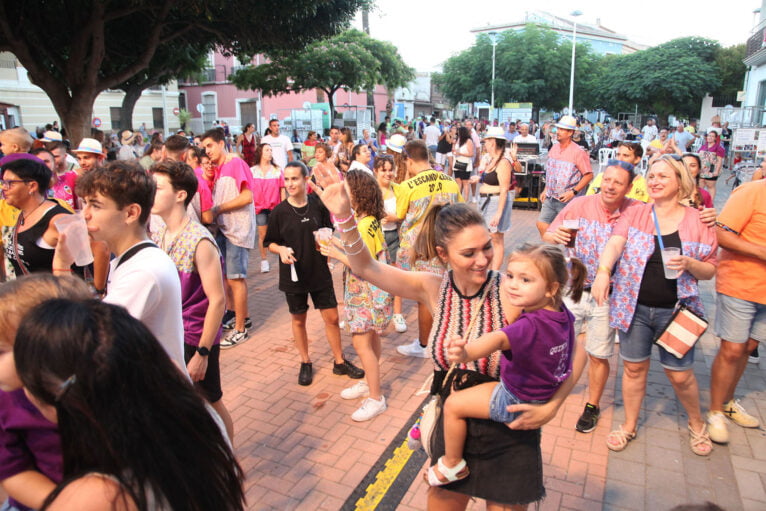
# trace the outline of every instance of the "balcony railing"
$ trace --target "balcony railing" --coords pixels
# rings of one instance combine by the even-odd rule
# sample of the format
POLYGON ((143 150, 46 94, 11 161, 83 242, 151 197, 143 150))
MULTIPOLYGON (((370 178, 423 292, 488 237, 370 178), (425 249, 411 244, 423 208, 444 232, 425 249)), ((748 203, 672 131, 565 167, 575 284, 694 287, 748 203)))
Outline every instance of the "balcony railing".
POLYGON ((752 55, 764 47, 764 32, 766 29, 762 27, 754 32, 748 39, 746 45, 746 59, 752 55))

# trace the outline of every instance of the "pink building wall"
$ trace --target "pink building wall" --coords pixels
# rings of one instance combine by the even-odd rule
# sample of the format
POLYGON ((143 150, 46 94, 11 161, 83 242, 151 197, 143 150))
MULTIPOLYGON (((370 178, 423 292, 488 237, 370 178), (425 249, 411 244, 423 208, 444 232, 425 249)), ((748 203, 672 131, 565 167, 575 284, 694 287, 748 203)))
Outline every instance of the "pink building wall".
MULTIPOLYGON (((201 123, 202 115, 195 109, 198 104, 203 103, 202 98, 203 93, 215 92, 217 101, 217 110, 216 117, 226 121, 233 126, 237 126, 239 122, 238 100, 254 100, 258 98, 258 91, 246 90, 239 90, 227 80, 228 75, 232 73, 237 63, 233 57, 225 57, 217 52, 213 59, 215 74, 215 83, 207 83, 200 85, 179 85, 179 89, 185 93, 187 109, 192 113, 192 118, 201 123)), ((261 106, 261 117, 266 119, 276 116, 281 119, 289 116, 288 110, 302 108, 305 102, 318 103, 316 90, 292 93, 271 96, 263 96, 261 106)), ((354 106, 366 106, 367 101, 365 93, 357 93, 340 90, 335 95, 336 113, 345 111, 340 106, 346 104, 354 106)), ((380 112, 385 110, 388 100, 388 94, 385 87, 378 85, 374 90, 375 120, 380 123, 380 112)))

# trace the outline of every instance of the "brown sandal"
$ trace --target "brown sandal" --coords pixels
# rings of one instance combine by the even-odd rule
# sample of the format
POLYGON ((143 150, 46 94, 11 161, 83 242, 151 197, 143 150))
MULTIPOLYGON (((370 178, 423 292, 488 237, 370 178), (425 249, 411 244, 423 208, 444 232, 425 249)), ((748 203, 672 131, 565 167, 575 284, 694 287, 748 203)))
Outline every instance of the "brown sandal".
POLYGON ((690 434, 690 447, 693 453, 699 456, 707 456, 711 454, 713 447, 709 434, 707 430, 707 425, 704 423, 702 429, 699 433, 694 431, 691 425, 689 423, 688 427, 690 434))
POLYGON ((608 448, 613 451, 618 452, 624 450, 627 446, 629 442, 635 438, 637 434, 636 431, 630 432, 626 432, 620 424, 617 430, 612 431, 607 437, 606 442, 608 448))

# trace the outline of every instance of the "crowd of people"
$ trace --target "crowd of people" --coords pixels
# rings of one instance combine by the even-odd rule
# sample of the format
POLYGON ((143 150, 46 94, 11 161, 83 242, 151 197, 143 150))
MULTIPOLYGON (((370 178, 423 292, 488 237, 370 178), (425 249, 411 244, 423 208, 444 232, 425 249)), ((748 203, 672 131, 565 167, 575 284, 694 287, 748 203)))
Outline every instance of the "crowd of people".
POLYGON ((766 335, 766 229, 766 179, 740 186, 719 214, 712 206, 725 152, 718 129, 709 130, 696 153, 682 123, 672 138, 648 122, 644 129, 612 127, 615 154, 596 177, 584 142, 593 137, 584 122, 565 116, 548 123, 450 121, 421 117, 412 123, 386 120, 356 140, 349 128, 330 127, 326 139, 311 131, 303 142, 280 133, 280 121, 272 118, 263 137, 248 123, 234 142, 217 126, 198 136, 153 137, 144 148, 139 130, 119 132, 120 147, 113 156, 97 138, 83 138, 70 154, 59 131, 51 129, 35 139, 21 127, 0 132, 4 281, 0 290, 0 483, 10 496, 6 509, 68 509, 97 498, 118 509, 242 509, 243 475, 233 456, 234 423, 222 397, 220 351, 238 346, 254 336, 247 282, 251 254, 260 254, 260 272, 271 273, 270 254, 277 256, 279 290, 284 294, 297 353, 297 384, 311 386, 314 373, 306 326, 310 300, 321 315, 333 359, 332 372, 356 381, 340 393, 340 398, 361 401, 351 420, 368 422, 388 409, 380 369, 381 339, 391 322, 396 332, 418 329, 412 342, 396 347, 400 354, 434 361, 433 394, 446 401, 432 437, 428 508, 464 509, 472 496, 485 499, 490 507, 524 508, 544 496, 539 428, 552 419, 587 366, 588 400, 574 428, 585 435, 596 429, 616 341, 622 361, 625 421, 607 436, 607 448, 621 452, 637 435, 653 345, 681 307, 704 317, 698 281, 716 278, 715 332, 722 342, 712 370, 710 410, 704 415, 693 364, 695 347, 680 355, 658 345, 661 363, 688 417, 689 449, 703 457, 728 439, 728 423, 757 428, 760 422, 734 397, 750 353, 766 335), (511 229, 513 199, 520 190, 518 144, 549 144, 538 226, 542 242, 518 247, 505 259, 505 233, 511 229), (333 286, 333 264, 343 265, 343 301, 340 307, 333 286), (401 300, 417 302, 417 325, 406 325, 401 300), (361 368, 344 356, 342 329, 349 333, 361 368), (71 218, 82 221, 81 231, 64 227, 71 218), (649 159, 645 176, 637 171, 643 158, 649 159), (190 476, 186 466, 206 467, 190 476))

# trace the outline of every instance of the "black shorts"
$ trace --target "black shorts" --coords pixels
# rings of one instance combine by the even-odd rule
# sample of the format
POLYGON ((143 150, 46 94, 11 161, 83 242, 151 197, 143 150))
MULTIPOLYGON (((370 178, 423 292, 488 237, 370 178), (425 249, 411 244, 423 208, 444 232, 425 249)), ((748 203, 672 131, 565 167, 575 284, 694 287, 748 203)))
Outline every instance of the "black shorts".
POLYGON ((296 315, 305 314, 308 310, 308 298, 310 294, 315 309, 319 310, 337 308, 337 302, 334 291, 334 287, 329 287, 304 293, 285 293, 287 303, 290 314, 296 315))
POLYGON ((457 179, 465 180, 469 180, 471 176, 471 172, 467 171, 468 170, 464 171, 454 170, 453 175, 454 178, 457 179))
MULTIPOLYGON (((200 391, 205 399, 210 403, 214 403, 218 401, 222 398, 222 393, 220 375, 220 365, 219 361, 220 355, 220 345, 217 344, 211 347, 208 357, 208 361, 207 370, 204 377, 201 381, 194 382, 194 386, 200 391)), ((197 347, 184 343, 184 360, 187 365, 196 352, 197 347)))

